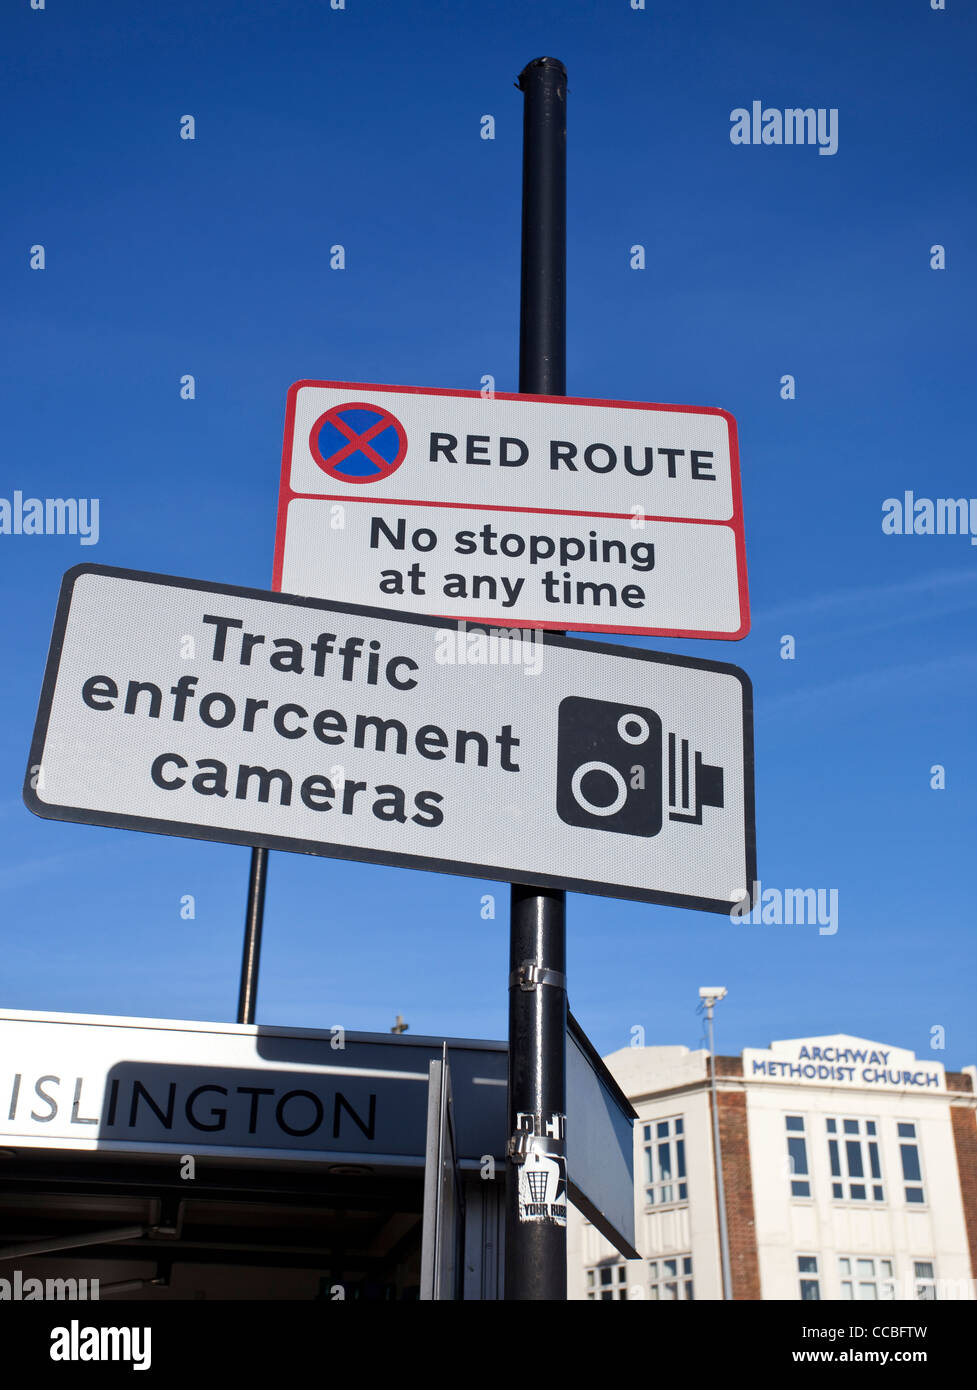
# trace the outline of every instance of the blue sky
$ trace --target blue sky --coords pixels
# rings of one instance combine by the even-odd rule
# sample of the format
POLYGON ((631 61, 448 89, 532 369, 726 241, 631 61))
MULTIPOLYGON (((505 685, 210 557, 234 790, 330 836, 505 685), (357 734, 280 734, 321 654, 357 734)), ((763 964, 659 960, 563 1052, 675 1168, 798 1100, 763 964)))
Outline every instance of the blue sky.
MULTIPOLYGON (((367 3, 332 11, 324 0, 30 6, 23 0, 3 16, 6 215, 0 233, 3 315, 2 495, 99 497, 101 538, 0 536, 4 670, 0 749, 0 892, 5 900, 0 1005, 17 1008, 209 1019, 234 1018, 249 853, 230 846, 42 821, 24 809, 20 790, 61 573, 82 560, 263 587, 270 583, 285 394, 293 380, 315 378, 477 389, 484 373, 516 390, 522 98, 512 84, 527 60, 552 53, 569 67, 568 391, 575 395, 726 407, 738 418, 753 626, 742 643, 649 640, 646 645, 737 662, 755 683, 758 861, 763 886, 838 889, 839 929, 731 924, 725 917, 576 895, 568 900, 570 1005, 603 1053, 625 1045, 640 1024, 649 1042, 701 1044, 697 986, 726 984, 716 1035, 725 1053, 784 1037, 844 1031, 888 1041, 955 1067, 977 1060, 973 1006, 977 551, 964 536, 884 536, 881 505, 888 496, 963 497, 975 494, 971 410, 974 319, 972 17, 957 0, 938 13, 924 0, 880 4, 654 3, 367 3), (838 109, 839 150, 730 144, 730 111, 752 103, 838 109), (329 246, 346 247, 346 270, 329 269, 329 246), (931 245, 946 246, 946 270, 930 269, 931 245), (45 245, 46 269, 28 269, 32 245, 45 245), (647 269, 630 269, 631 245, 646 247, 647 269), (178 138, 182 115, 195 116, 196 140, 178 138), (195 375, 196 400, 180 400, 183 374, 195 375), (780 399, 783 374, 796 377, 796 400, 780 399), (935 763, 946 766, 946 789, 929 788, 935 763), (496 139, 480 139, 482 115, 495 116, 496 139), (782 635, 796 638, 796 659, 780 659, 782 635), (946 1029, 946 1050, 930 1052, 932 1028, 946 1029), (179 916, 184 894, 197 900, 194 920, 179 916)), ((400 1012, 415 1032, 500 1038, 506 1029, 507 891, 489 883, 277 853, 271 860, 258 1022, 386 1030, 400 1012), (497 897, 495 921, 479 916, 484 892, 497 897)))

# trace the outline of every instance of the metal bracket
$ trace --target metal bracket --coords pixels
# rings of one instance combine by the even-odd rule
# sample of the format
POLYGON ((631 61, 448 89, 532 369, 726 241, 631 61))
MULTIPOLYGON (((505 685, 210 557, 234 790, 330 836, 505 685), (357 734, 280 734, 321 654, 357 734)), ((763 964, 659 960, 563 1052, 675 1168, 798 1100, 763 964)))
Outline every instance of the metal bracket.
POLYGON ((517 1130, 508 1141, 506 1149, 507 1157, 514 1163, 523 1163, 528 1155, 535 1137, 533 1132, 525 1130, 517 1130))
POLYGON ((525 961, 514 971, 509 975, 509 986, 518 985, 523 991, 532 991, 539 985, 546 985, 566 989, 567 979, 564 973, 540 966, 530 961, 525 961))
POLYGON ((184 1209, 183 1200, 170 1197, 154 1200, 152 1214, 157 1218, 150 1226, 147 1234, 153 1238, 162 1238, 179 1239, 182 1232, 184 1209))

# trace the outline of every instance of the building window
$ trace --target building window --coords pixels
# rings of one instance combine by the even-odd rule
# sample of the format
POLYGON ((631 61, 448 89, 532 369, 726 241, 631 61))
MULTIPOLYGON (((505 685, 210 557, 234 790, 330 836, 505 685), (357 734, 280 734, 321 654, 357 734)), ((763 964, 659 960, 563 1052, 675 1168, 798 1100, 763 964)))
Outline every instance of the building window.
POLYGON ((787 1115, 786 1120, 787 1142, 790 1176, 791 1197, 810 1197, 811 1193, 804 1117, 787 1115))
POLYGON ((587 1291, 587 1299, 593 1301, 627 1300, 627 1268, 624 1263, 617 1264, 606 1264, 589 1268, 585 1271, 587 1291))
POLYGON ((925 1200, 922 1179, 919 1150, 917 1142, 916 1127, 914 1123, 901 1122, 897 1124, 905 1198, 906 1203, 923 1204, 925 1200))
POLYGON ((936 1300, 937 1296, 934 1272, 934 1265, 932 1261, 913 1261, 914 1275, 914 1292, 916 1300, 936 1300))
POLYGON ((832 1197, 837 1200, 884 1202, 884 1196, 876 1122, 872 1120, 849 1118, 828 1118, 826 1122, 830 1165, 832 1178, 832 1197))
POLYGON ((673 1258, 662 1258, 648 1261, 650 1299, 662 1301, 694 1300, 691 1256, 678 1256, 673 1258))
POLYGON ((686 1177, 684 1122, 681 1116, 643 1124, 646 1200, 647 1204, 657 1206, 688 1201, 688 1188, 686 1177))
POLYGON ((875 1257, 851 1257, 839 1257, 839 1272, 841 1280, 841 1296, 843 1300, 867 1301, 882 1300, 891 1300, 895 1298, 895 1281, 893 1275, 893 1263, 891 1259, 875 1257))
POLYGON ((819 1301, 821 1296, 818 1266, 818 1257, 810 1255, 799 1255, 797 1259, 800 1295, 801 1301, 819 1301))

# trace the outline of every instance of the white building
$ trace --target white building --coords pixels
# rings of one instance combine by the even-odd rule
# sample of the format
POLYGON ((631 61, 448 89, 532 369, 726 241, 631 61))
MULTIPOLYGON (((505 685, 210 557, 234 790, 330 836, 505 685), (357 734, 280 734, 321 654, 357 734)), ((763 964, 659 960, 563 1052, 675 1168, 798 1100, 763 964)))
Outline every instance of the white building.
MULTIPOLYGON (((977 1068, 948 1073, 942 1064, 890 1045, 844 1035, 777 1041, 768 1049, 745 1049, 741 1057, 717 1057, 716 1078, 733 1297, 741 1300, 975 1298, 977 1267, 977 1068)), ((708 1052, 668 1046, 624 1048, 604 1060, 640 1116, 635 1125, 636 1246, 643 1259, 625 1261, 599 1233, 572 1209, 569 1221, 569 1299, 721 1299, 723 1284, 708 1052)))

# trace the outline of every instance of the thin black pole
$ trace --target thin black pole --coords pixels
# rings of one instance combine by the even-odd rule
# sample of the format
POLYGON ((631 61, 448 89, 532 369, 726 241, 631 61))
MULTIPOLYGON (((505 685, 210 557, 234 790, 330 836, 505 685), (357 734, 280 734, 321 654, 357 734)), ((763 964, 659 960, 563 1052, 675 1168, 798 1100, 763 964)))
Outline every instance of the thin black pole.
POLYGON ((254 1024, 256 1001, 269 850, 255 847, 251 852, 247 909, 238 1006, 237 1023, 254 1024))
MULTIPOLYGON (((507 1181, 505 1296, 508 1301, 566 1300, 566 964, 565 893, 513 884, 511 892, 510 945, 508 1109, 511 1136, 507 1181), (552 1179, 558 1171, 565 1182, 561 1190, 552 1179)), ((566 164, 566 69, 559 60, 544 57, 533 61, 521 72, 518 84, 524 95, 523 183, 519 392, 556 396, 565 395, 566 164)))

